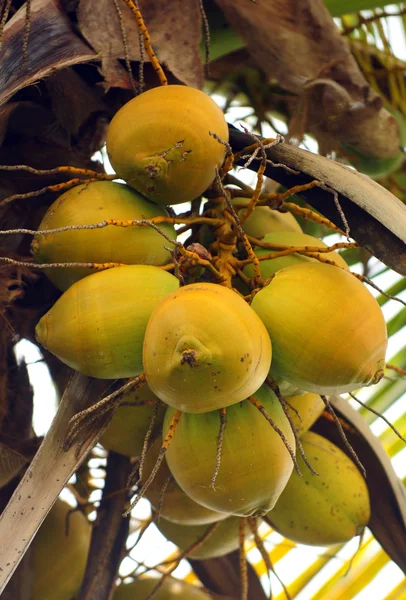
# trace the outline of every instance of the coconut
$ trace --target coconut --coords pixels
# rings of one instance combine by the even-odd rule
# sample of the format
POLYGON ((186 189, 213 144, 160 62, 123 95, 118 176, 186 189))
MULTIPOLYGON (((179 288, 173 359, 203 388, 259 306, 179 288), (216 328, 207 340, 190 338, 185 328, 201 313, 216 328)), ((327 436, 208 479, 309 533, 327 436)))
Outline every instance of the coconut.
MULTIPOLYGON (((165 580, 162 586, 153 596, 154 600, 211 600, 211 596, 207 594, 201 589, 183 581, 177 580, 171 577, 165 580)), ((128 584, 122 584, 116 589, 113 596, 113 600, 146 600, 158 584, 160 580, 159 578, 141 577, 128 584)))
MULTIPOLYGON (((101 437, 100 442, 106 449, 131 457, 135 457, 140 456, 142 451, 145 437, 149 429, 155 410, 154 403, 160 401, 152 392, 146 383, 141 388, 135 391, 129 391, 124 394, 122 400, 122 404, 118 408, 106 430, 101 437), (145 405, 136 405, 141 402, 145 402, 145 405)), ((160 406, 158 410, 152 433, 154 436, 162 427, 166 407, 160 406)))
MULTIPOLYGON (((326 248, 328 246, 319 239, 301 232, 283 231, 266 234, 262 240, 263 242, 290 246, 302 247, 306 246, 326 248)), ((317 259, 300 254, 295 253, 289 255, 262 261, 260 263, 261 276, 265 279, 270 277, 278 271, 286 267, 307 262, 318 262, 317 259)), ((321 257, 334 263, 339 266, 348 270, 348 266, 340 254, 333 252, 326 253, 321 253, 321 257)), ((255 254, 260 257, 274 253, 277 253, 281 249, 273 249, 269 248, 255 247, 255 254)), ((251 278, 255 275, 252 264, 248 264, 244 269, 245 274, 251 278)))
POLYGON ((32 600, 70 600, 79 590, 85 570, 91 534, 91 527, 86 518, 81 512, 75 511, 70 515, 68 533, 66 533, 66 518, 71 506, 62 500, 58 499, 44 521, 32 543, 32 569, 33 577, 32 600))
MULTIPOLYGON (((292 214, 288 212, 284 213, 272 209, 267 206, 257 206, 243 224, 243 229, 247 235, 257 238, 264 236, 271 232, 287 231, 294 232, 302 232, 300 225, 292 214)), ((247 206, 250 200, 249 198, 241 197, 235 197, 232 201, 233 205, 240 205, 247 206)), ((246 208, 242 208, 237 211, 240 218, 244 213, 246 208)))
MULTIPOLYGON (((262 414, 249 400, 227 407, 226 416, 226 426, 223 437, 220 465, 214 487, 212 481, 216 466, 217 452, 217 440, 220 428, 220 411, 214 411, 202 414, 182 414, 166 454, 166 458, 171 472, 180 486, 193 500, 213 510, 225 512, 241 516, 260 516, 269 510, 276 502, 288 480, 293 468, 292 459, 282 439, 262 414)), ((263 385, 254 395, 283 434, 291 448, 295 449, 295 439, 290 425, 277 398, 267 385, 263 385)), ((165 416, 163 431, 165 435, 175 410, 169 408, 165 416)))
POLYGON ((283 397, 288 398, 295 396, 299 396, 305 393, 305 391, 292 384, 283 378, 279 377, 277 373, 274 373, 274 370, 271 365, 270 373, 269 374, 275 381, 279 388, 280 393, 283 397))
POLYGON ((143 372, 142 359, 142 348, 147 323, 154 308, 166 295, 178 287, 179 279, 156 266, 134 265, 113 268, 88 276, 72 285, 40 320, 35 330, 37 341, 73 369, 90 376, 105 379, 125 378, 138 375, 143 372))
POLYGON ((213 133, 226 143, 228 139, 228 127, 222 111, 207 94, 195 88, 178 85, 169 85, 150 89, 131 100, 118 111, 111 122, 107 135, 107 150, 111 163, 117 174, 130 185, 155 202, 166 204, 176 204, 193 200, 204 192, 214 180, 216 168, 220 168, 225 156, 225 146, 213 137, 213 133))
POLYGON ((268 513, 267 517, 273 528, 287 538, 298 543, 313 545, 331 545, 348 541, 355 536, 360 534, 370 520, 370 506, 368 489, 365 480, 356 466, 340 449, 328 440, 317 434, 307 431, 301 439, 305 453, 311 465, 316 468, 318 475, 312 474, 306 466, 301 456, 296 456, 303 474, 302 478, 294 471, 289 481, 273 510, 268 513))
MULTIPOLYGON (((173 477, 165 459, 164 459, 152 482, 149 486, 145 495, 160 516, 172 522, 184 525, 200 525, 209 524, 227 518, 227 514, 214 511, 199 504, 193 500, 182 490, 173 477)), ((153 444, 147 454, 142 474, 142 483, 147 480, 158 458, 163 438, 159 437, 153 444)))
MULTIPOLYGON (((146 264, 160 266, 171 261, 171 256, 166 247, 169 243, 159 232, 148 226, 131 226, 124 228, 110 225, 100 229, 78 230, 70 230, 58 233, 35 236, 31 248, 35 261, 39 263, 69 263, 76 262, 101 263, 146 264)), ((125 221, 148 219, 160 216, 167 216, 166 210, 154 204, 126 185, 105 181, 100 181, 77 186, 61 195, 48 209, 38 229, 43 230, 76 225, 91 225, 110 219, 125 221)), ((51 268, 45 270, 46 275, 60 290, 65 290, 73 283, 95 271, 88 268, 51 268)), ((158 226, 166 235, 173 239, 177 236, 172 225, 163 223, 158 226)))
POLYGON ((169 405, 187 412, 200 413, 228 406, 246 398, 260 387, 269 371, 271 360, 271 343, 264 325, 247 303, 238 295, 226 287, 209 283, 197 283, 182 287, 167 296, 153 312, 147 326, 143 351, 144 370, 148 383, 155 394, 169 405))
MULTIPOLYGON (((389 176, 397 171, 400 171, 405 159, 404 147, 406 146, 406 121, 404 115, 400 111, 395 109, 390 105, 385 105, 385 109, 390 112, 399 128, 400 142, 398 151, 392 157, 381 158, 374 155, 374 147, 371 148, 371 154, 367 155, 361 152, 357 147, 341 143, 341 146, 344 154, 356 169, 374 179, 378 179, 389 176)), ((387 124, 388 128, 392 128, 390 121, 387 124)))
POLYGON ((318 394, 330 394, 348 392, 360 387, 377 383, 383 375, 387 342, 386 324, 381 310, 377 302, 364 285, 350 273, 334 266, 316 263, 306 263, 288 267, 277 272, 270 284, 256 294, 251 305, 265 325, 271 337, 273 345, 272 369, 275 374, 301 389, 318 394))
POLYGON ((319 394, 305 393, 298 396, 289 397, 287 408, 289 415, 292 420, 297 432, 300 437, 309 429, 325 410, 325 405, 319 394))
MULTIPOLYGON (((303 232, 299 224, 291 213, 283 213, 276 210, 273 210, 266 206, 260 206, 255 208, 249 217, 242 225, 244 232, 249 236, 260 238, 271 232, 282 231, 303 232)), ((216 240, 211 228, 207 225, 202 225, 199 230, 198 234, 198 238, 201 244, 207 248, 216 240)), ((232 204, 247 206, 250 199, 242 197, 237 197, 232 199, 232 204)), ((245 211, 245 209, 238 209, 237 212, 240 217, 245 211)))
MULTIPOLYGON (((239 548, 239 531, 240 519, 237 517, 230 517, 220 522, 206 540, 189 554, 188 558, 199 560, 221 557, 239 548)), ((181 525, 169 522, 164 519, 160 519, 156 524, 161 533, 170 541, 172 542, 182 551, 187 549, 201 538, 205 533, 209 529, 210 525, 181 525)))

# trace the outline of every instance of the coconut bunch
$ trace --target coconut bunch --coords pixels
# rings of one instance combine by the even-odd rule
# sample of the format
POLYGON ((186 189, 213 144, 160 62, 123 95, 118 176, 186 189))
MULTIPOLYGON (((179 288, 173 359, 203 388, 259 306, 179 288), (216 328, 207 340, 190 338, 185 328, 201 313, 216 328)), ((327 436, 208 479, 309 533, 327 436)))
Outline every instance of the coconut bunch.
POLYGON ((101 181, 81 185, 63 194, 49 209, 31 246, 36 261, 50 265, 45 274, 64 293, 36 325, 37 340, 67 365, 88 376, 107 379, 136 378, 134 389, 122 395, 114 417, 101 439, 106 448, 140 458, 136 479, 138 496, 147 495, 160 517, 159 526, 166 537, 198 559, 222 555, 236 548, 247 533, 238 519, 268 516, 273 525, 289 535, 278 509, 291 524, 287 495, 308 514, 317 514, 320 495, 327 507, 340 506, 354 527, 345 527, 341 516, 331 527, 347 539, 360 532, 370 517, 367 490, 357 467, 324 440, 316 440, 308 430, 324 409, 329 396, 377 383, 383 374, 387 341, 386 326, 379 305, 337 252, 328 252, 326 244, 303 233, 293 216, 259 205, 245 218, 250 200, 235 194, 232 203, 226 201, 227 190, 219 190, 218 171, 226 160, 227 126, 220 108, 203 92, 182 86, 166 86, 147 91, 125 105, 112 120, 107 137, 107 149, 113 167, 126 184, 101 181), (188 251, 176 238, 175 223, 191 224, 189 217, 174 217, 172 205, 193 201, 205 194, 212 206, 194 220, 198 242, 188 251), (339 499, 337 490, 347 487, 359 486, 360 503, 339 499), (305 509, 300 484, 308 479, 310 505, 305 509), (237 261, 243 284, 239 292, 234 282, 237 261), (338 487, 330 495, 332 471, 338 487), (239 216, 243 222, 242 233, 237 226, 239 216))

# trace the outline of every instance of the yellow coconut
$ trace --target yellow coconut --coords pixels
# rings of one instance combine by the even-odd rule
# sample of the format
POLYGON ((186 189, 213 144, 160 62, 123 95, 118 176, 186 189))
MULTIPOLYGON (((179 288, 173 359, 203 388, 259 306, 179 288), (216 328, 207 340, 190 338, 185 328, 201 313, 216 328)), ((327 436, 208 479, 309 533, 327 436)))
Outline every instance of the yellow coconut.
MULTIPOLYGON (((152 392, 146 383, 139 390, 126 392, 123 397, 122 401, 108 427, 101 437, 100 442, 106 449, 131 457, 135 457, 140 456, 142 451, 145 437, 149 429, 155 409, 154 403, 159 400, 152 392), (143 402, 147 404, 144 405, 136 405, 143 402)), ((166 408, 163 406, 158 409, 152 435, 161 429, 166 408)))
POLYGON ((364 285, 350 273, 334 266, 316 263, 307 263, 288 267, 277 272, 270 284, 256 294, 251 306, 262 320, 271 336, 273 347, 272 371, 302 389, 320 394, 330 394, 351 391, 359 387, 377 383, 383 374, 387 344, 386 324, 381 310, 376 300, 364 285))
POLYGON ((345 542, 360 534, 369 521, 370 515, 370 506, 368 489, 365 480, 356 466, 338 447, 320 435, 308 431, 301 438, 304 450, 309 461, 320 475, 313 475, 306 466, 299 453, 297 458, 303 477, 294 472, 273 510, 268 513, 267 517, 274 528, 285 537, 299 543, 314 545, 330 545, 345 542))
MULTIPOLYGON (((261 242, 290 246, 303 247, 307 246, 321 248, 325 248, 328 246, 319 239, 301 232, 283 231, 267 233, 261 242)), ((278 271, 286 267, 307 262, 318 262, 317 259, 300 254, 295 253, 289 255, 262 261, 260 263, 261 276, 265 279, 270 277, 278 271)), ((332 262, 339 266, 348 270, 348 265, 339 253, 334 252, 320 253, 321 258, 332 262)), ((279 252, 282 249, 263 248, 259 246, 255 248, 255 254, 259 257, 279 252)), ((251 278, 255 275, 252 264, 245 266, 244 273, 251 278)))
POLYGON ((91 534, 91 527, 84 515, 77 511, 73 512, 69 518, 68 534, 66 534, 66 518, 71 506, 61 500, 57 501, 44 521, 32 543, 32 563, 33 583, 32 600, 70 600, 79 590, 85 570, 91 534))
MULTIPOLYGON (((200 588, 182 581, 170 578, 165 580, 163 584, 153 597, 154 600, 211 600, 211 596, 207 594, 200 588)), ((113 600, 146 600, 156 587, 160 580, 159 578, 141 577, 128 584, 122 584, 116 589, 113 596, 113 600)))
POLYGON ((146 327, 152 311, 166 295, 178 287, 179 283, 176 277, 158 267, 141 265, 119 267, 96 273, 78 281, 69 288, 40 320, 35 331, 38 342, 54 354, 63 362, 74 369, 92 377, 111 379, 129 377, 142 373, 142 348, 146 327))
POLYGON ((148 323, 143 350, 144 371, 149 385, 155 394, 169 405, 187 412, 200 413, 231 405, 246 398, 260 387, 269 371, 271 360, 271 342, 263 324, 247 303, 233 291, 225 287, 209 283, 198 283, 185 286, 167 296, 154 311, 148 323))
POLYGON ((215 178, 215 170, 221 166, 225 155, 225 146, 213 137, 212 133, 216 134, 224 141, 228 141, 228 127, 222 111, 208 95, 198 89, 179 85, 167 85, 148 90, 125 104, 115 115, 108 130, 107 139, 107 150, 111 163, 119 176, 144 195, 155 202, 166 204, 175 204, 190 201, 202 194, 215 178))
MULTIPOLYGON (((53 234, 35 236, 32 245, 32 251, 35 261, 39 263, 70 263, 75 262, 139 264, 162 265, 171 261, 170 252, 164 247, 169 245, 167 240, 157 231, 148 226, 132 226, 124 228, 110 225, 106 228, 85 230, 70 230, 53 234)), ((161 216, 167 216, 165 209, 154 204, 129 187, 124 185, 107 181, 100 181, 78 186, 62 194, 49 208, 38 229, 43 230, 76 225, 89 225, 103 222, 108 219, 123 220, 121 221, 148 219, 161 216)), ((80 268, 51 268, 44 271, 50 280, 61 290, 65 290, 73 283, 83 277, 92 273, 92 269, 80 268)), ((176 234, 173 226, 163 223, 158 226, 166 235, 174 239, 176 234)))
POLYGON ((297 432, 300 437, 309 429, 325 410, 325 405, 319 394, 305 393, 302 395, 290 397, 289 396, 287 410, 296 428, 297 432))

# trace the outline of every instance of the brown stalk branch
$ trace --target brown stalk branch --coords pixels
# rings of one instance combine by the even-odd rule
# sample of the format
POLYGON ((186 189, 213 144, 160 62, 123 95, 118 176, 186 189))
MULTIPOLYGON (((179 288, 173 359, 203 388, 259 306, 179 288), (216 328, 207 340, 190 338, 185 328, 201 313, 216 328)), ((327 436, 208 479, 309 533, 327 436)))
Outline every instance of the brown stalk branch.
POLYGON ((120 563, 125 554, 127 537, 129 532, 129 518, 122 517, 129 495, 126 483, 131 467, 129 458, 110 451, 108 458, 106 478, 101 502, 97 512, 97 518, 94 524, 86 569, 82 584, 77 600, 108 600, 114 587, 120 563))

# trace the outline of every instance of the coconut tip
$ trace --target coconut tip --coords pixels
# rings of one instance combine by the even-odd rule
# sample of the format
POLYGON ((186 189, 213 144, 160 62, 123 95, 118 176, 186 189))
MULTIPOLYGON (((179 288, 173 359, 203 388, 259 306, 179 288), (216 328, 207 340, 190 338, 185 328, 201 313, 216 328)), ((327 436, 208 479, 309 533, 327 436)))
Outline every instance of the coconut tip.
POLYGON ((30 249, 31 253, 35 258, 37 254, 38 254, 40 246, 40 243, 38 237, 34 237, 32 241, 31 240, 30 249))
POLYGON ((48 332, 48 322, 45 314, 40 320, 36 326, 35 329, 35 338, 38 343, 45 347, 47 347, 48 332))
POLYGON ((195 349, 186 349, 182 351, 180 363, 182 365, 187 364, 191 367, 193 367, 198 366, 197 359, 197 354, 195 349))
POLYGON ((174 354, 175 363, 177 367, 185 368, 189 367, 194 368, 205 368, 211 364, 213 359, 210 349, 197 337, 196 336, 184 335, 177 343, 174 354))
POLYGON ((381 368, 377 370, 373 376, 371 381, 369 385, 374 385, 378 383, 383 378, 384 374, 384 370, 385 369, 381 368))

